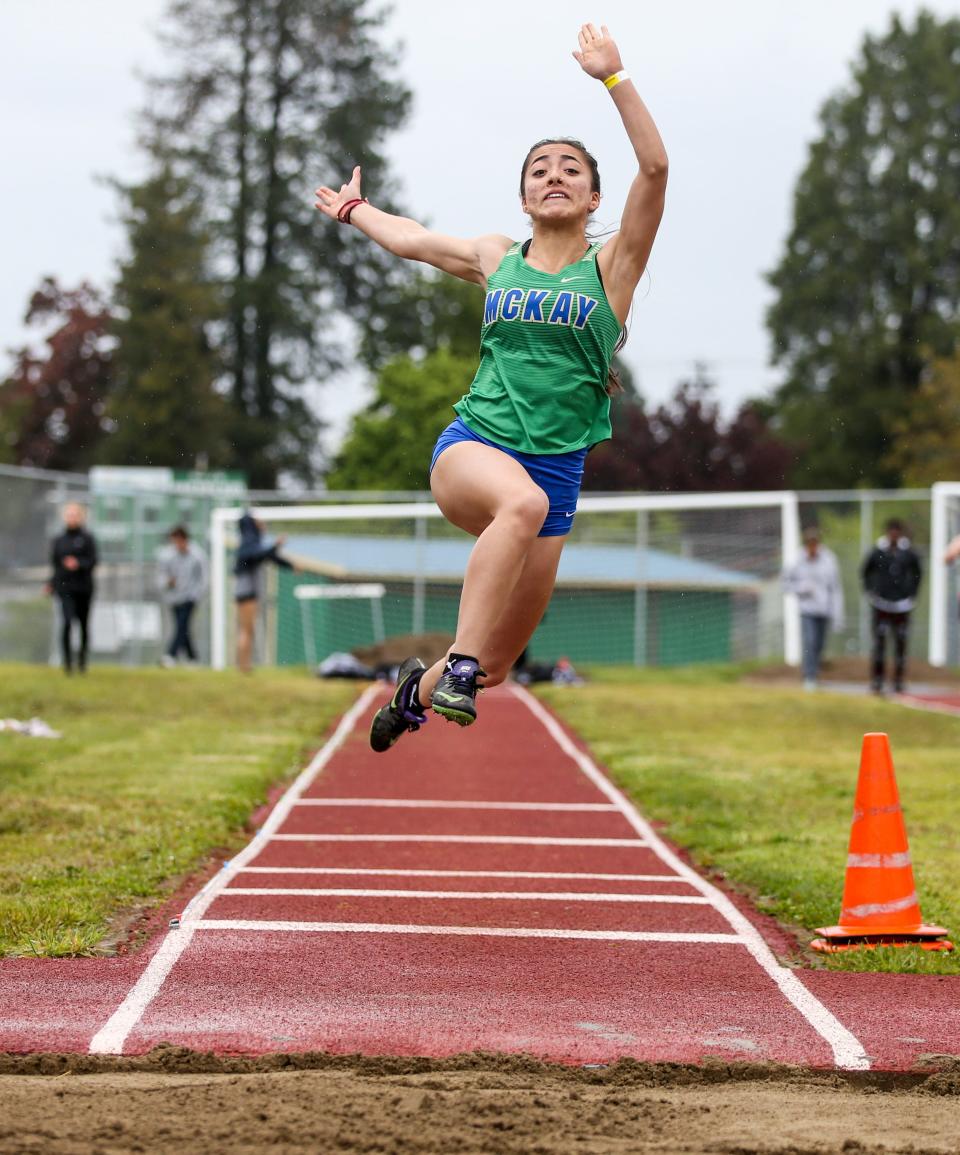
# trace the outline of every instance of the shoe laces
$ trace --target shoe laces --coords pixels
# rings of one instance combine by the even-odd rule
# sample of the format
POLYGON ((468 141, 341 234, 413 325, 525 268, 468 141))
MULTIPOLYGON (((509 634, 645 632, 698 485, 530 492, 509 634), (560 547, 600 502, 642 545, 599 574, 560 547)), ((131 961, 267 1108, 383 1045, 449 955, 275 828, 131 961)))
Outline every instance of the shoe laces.
POLYGON ((449 670, 445 671, 444 677, 450 681, 458 692, 469 694, 474 694, 477 690, 476 679, 480 676, 485 676, 485 671, 480 668, 478 663, 464 660, 456 662, 449 670))

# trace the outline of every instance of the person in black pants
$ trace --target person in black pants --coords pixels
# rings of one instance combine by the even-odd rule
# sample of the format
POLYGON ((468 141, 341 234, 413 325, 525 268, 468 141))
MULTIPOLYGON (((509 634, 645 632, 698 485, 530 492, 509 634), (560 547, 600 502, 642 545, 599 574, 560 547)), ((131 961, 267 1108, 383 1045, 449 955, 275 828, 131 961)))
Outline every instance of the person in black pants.
POLYGON ((72 673, 74 666, 72 643, 73 624, 78 622, 80 630, 80 647, 77 656, 77 668, 83 674, 86 670, 89 640, 88 619, 94 591, 93 572, 98 560, 95 538, 85 527, 86 512, 82 505, 70 503, 63 509, 64 531, 54 539, 51 555, 53 574, 47 589, 59 598, 62 612, 61 643, 63 666, 66 673, 72 673))
POLYGON ((920 558, 912 548, 903 523, 897 519, 890 519, 885 526, 885 533, 865 560, 862 569, 863 586, 871 606, 873 642, 871 668, 871 688, 874 693, 883 693, 886 642, 887 634, 892 635, 894 646, 894 691, 901 694, 905 687, 906 657, 911 612, 914 608, 922 577, 920 558))
POLYGON ((188 529, 180 524, 171 530, 168 536, 169 548, 162 552, 158 560, 158 580, 161 596, 170 608, 174 623, 174 631, 169 645, 161 660, 161 666, 175 667, 179 653, 183 652, 188 662, 195 665, 197 657, 190 631, 190 624, 194 610, 207 588, 207 563, 205 555, 196 544, 191 541, 188 529))

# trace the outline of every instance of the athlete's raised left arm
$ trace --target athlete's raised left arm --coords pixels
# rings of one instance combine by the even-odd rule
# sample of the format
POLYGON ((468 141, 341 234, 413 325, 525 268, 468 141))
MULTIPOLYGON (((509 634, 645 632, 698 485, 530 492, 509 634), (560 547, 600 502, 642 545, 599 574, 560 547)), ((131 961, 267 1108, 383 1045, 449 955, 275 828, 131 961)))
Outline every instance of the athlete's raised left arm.
POLYGON ((638 283, 646 267, 663 212, 668 169, 668 158, 661 138, 653 119, 630 78, 624 74, 620 52, 604 24, 599 31, 591 24, 584 24, 579 33, 580 50, 572 54, 588 75, 605 82, 621 117, 638 162, 638 172, 630 188, 622 215, 620 231, 601 249, 598 261, 610 305, 620 321, 625 322, 638 283))

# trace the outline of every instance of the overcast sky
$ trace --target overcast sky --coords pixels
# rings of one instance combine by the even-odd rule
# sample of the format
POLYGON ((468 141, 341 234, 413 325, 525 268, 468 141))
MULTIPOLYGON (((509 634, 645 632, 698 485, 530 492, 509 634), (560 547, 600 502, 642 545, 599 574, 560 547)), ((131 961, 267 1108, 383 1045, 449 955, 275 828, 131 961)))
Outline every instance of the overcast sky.
MULTIPOLYGON (((597 220, 615 223, 633 172, 632 155, 611 101, 601 86, 584 75, 570 56, 582 20, 607 23, 662 132, 672 162, 666 212, 646 278, 639 289, 625 357, 647 398, 659 402, 698 359, 713 370, 726 409, 775 385, 763 317, 770 299, 762 274, 777 262, 790 222, 792 192, 826 97, 849 83, 850 65, 866 32, 883 32, 895 10, 909 19, 922 6, 943 16, 960 15, 958 2, 865 0, 668 0, 658 4, 627 0, 528 2, 493 0, 472 7, 446 0, 397 0, 388 34, 403 43, 402 72, 416 99, 408 126, 391 140, 390 150, 411 213, 448 233, 527 235, 517 196, 519 167, 530 143, 549 134, 579 136, 598 157, 605 196, 597 220)), ((0 0, 0 222, 3 275, 0 279, 0 351, 22 343, 25 300, 44 274, 54 274, 68 287, 83 278, 108 286, 123 244, 112 195, 100 177, 138 178, 144 170, 135 148, 133 115, 144 99, 138 71, 156 72, 165 66, 154 33, 167 5, 159 0, 0 0)), ((323 391, 325 413, 338 431, 364 394, 357 386, 323 391)), ((311 183, 339 184, 351 167, 346 157, 343 173, 315 172, 311 183)))

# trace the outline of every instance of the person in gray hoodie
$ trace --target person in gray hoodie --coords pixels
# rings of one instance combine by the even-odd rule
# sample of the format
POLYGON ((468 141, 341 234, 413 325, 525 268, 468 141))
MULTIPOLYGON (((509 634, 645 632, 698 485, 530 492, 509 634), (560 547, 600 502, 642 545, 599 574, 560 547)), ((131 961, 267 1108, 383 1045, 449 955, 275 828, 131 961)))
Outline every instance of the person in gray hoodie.
POLYGON ((195 662, 197 657, 190 631, 191 620, 197 603, 206 592, 208 580, 207 560, 202 550, 190 540, 188 530, 181 524, 171 530, 168 536, 170 544, 158 559, 158 582, 162 599, 171 609, 174 629, 169 646, 161 661, 163 666, 175 666, 179 653, 184 652, 188 661, 195 662))
POLYGON ((820 530, 812 525, 803 531, 803 553, 795 563, 783 572, 784 589, 797 596, 801 619, 803 681, 805 689, 816 689, 823 652, 829 629, 842 630, 844 623, 844 599, 839 567, 834 553, 822 544, 820 530))

